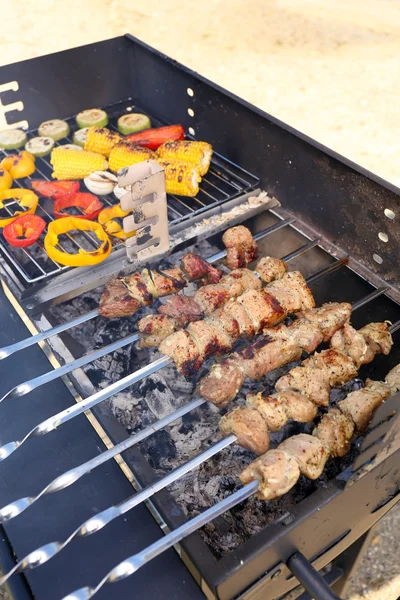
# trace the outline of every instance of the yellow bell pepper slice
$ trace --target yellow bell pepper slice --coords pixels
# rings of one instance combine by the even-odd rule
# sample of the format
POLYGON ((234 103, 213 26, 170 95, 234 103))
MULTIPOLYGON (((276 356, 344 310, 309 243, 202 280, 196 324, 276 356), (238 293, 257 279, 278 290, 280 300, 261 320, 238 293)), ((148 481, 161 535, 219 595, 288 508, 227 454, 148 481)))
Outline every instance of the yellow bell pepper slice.
POLYGON ((35 157, 31 154, 25 150, 17 154, 12 154, 6 157, 1 161, 0 166, 10 173, 14 180, 15 179, 22 178, 30 176, 35 170, 35 157))
POLYGON ((0 168, 0 191, 4 191, 10 189, 12 185, 13 181, 13 179, 11 175, 7 170, 0 168))
POLYGON ((129 215, 131 211, 123 211, 118 203, 117 205, 105 208, 100 213, 98 217, 98 221, 104 228, 106 232, 110 235, 123 240, 127 239, 135 235, 134 231, 129 233, 125 232, 122 225, 118 220, 123 218, 129 215))
POLYGON ((97 264, 105 260, 110 253, 112 248, 111 242, 107 234, 99 223, 83 219, 72 217, 64 217, 51 222, 48 226, 48 232, 45 237, 44 243, 45 249, 51 259, 62 265, 71 266, 88 266, 97 264), (93 232, 102 243, 99 248, 93 251, 86 251, 80 248, 77 253, 71 254, 60 250, 56 247, 59 241, 59 236, 74 230, 87 231, 93 232))
POLYGON ((37 208, 39 200, 37 195, 31 190, 20 188, 15 188, 2 191, 0 193, 0 210, 5 208, 4 201, 6 200, 15 199, 22 210, 15 211, 12 216, 8 216, 3 218, 0 217, 0 229, 11 223, 17 218, 22 215, 30 214, 34 214, 37 208))

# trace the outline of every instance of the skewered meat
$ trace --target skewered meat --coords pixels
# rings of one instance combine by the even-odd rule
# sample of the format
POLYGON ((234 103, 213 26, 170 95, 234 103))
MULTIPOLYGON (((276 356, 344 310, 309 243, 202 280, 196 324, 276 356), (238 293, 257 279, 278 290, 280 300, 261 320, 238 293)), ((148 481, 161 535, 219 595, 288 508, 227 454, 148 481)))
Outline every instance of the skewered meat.
POLYGON ((393 343, 387 322, 379 322, 369 324, 357 331, 348 324, 342 330, 337 332, 333 337, 331 341, 331 347, 339 350, 351 358, 358 368, 362 364, 367 364, 372 361, 376 353, 389 354, 393 343))
POLYGON ((124 278, 120 277, 115 277, 107 285, 100 299, 99 314, 107 318, 112 318, 116 317, 129 316, 135 313, 140 308, 141 304, 139 300, 130 294, 124 282, 124 278))
POLYGON ((344 400, 338 403, 340 410, 351 417, 358 431, 362 432, 367 428, 372 414, 381 403, 390 395, 391 391, 390 385, 386 383, 367 379, 365 387, 351 394, 344 400))
POLYGON ((140 346, 143 347, 152 347, 155 345, 159 345, 163 339, 169 335, 175 330, 174 325, 174 319, 161 314, 159 315, 149 315, 141 319, 138 324, 139 332, 146 335, 142 338, 140 346))
POLYGON ((206 282, 211 284, 218 283, 222 276, 222 271, 209 263, 196 254, 192 253, 187 253, 182 257, 181 266, 185 279, 192 281, 204 278, 206 282))
MULTIPOLYGON (((269 293, 269 285, 265 288, 260 290, 251 290, 240 296, 235 300, 230 300, 222 310, 226 314, 236 319, 242 336, 244 332, 248 335, 260 332, 263 327, 275 325, 284 319, 287 313, 273 295, 269 293)), ((200 321, 189 325, 187 331, 191 340, 198 346, 199 354, 199 359, 194 362, 190 361, 194 373, 194 365, 202 361, 203 356, 207 357, 213 354, 224 352, 230 349, 221 338, 221 334, 215 336, 215 324, 205 321, 201 336, 196 333, 196 339, 191 334, 198 331, 200 321), (206 331, 207 326, 211 331, 206 331)), ((191 354, 182 348, 184 337, 179 336, 179 352, 175 338, 178 332, 173 333, 161 343, 159 350, 173 359, 181 373, 186 374, 190 372, 187 357, 191 354)), ((300 273, 295 273, 295 277, 287 277, 293 274, 286 274, 281 281, 290 291, 296 292, 296 286, 300 286, 300 290, 297 294, 297 305, 293 305, 292 310, 298 310, 314 303, 311 293, 308 289, 304 279, 300 273)), ((213 313, 213 317, 221 320, 221 326, 225 327, 220 313, 213 313)), ((189 344, 189 338, 186 339, 189 344)))
MULTIPOLYGON (((160 308, 158 312, 172 318, 171 327, 175 327, 166 335, 168 335, 178 328, 182 328, 191 322, 199 320, 204 317, 204 314, 192 296, 188 296, 181 294, 169 297, 164 304, 160 308)), ((147 315, 146 319, 150 320, 153 319, 155 323, 153 328, 153 332, 156 328, 159 321, 155 318, 159 315, 147 315)), ((140 326, 141 320, 138 320, 138 327, 141 332, 142 330, 140 326)))
POLYGON ((223 434, 228 434, 232 433, 237 436, 239 444, 257 454, 262 454, 268 450, 270 441, 268 428, 264 420, 261 416, 258 411, 250 407, 237 407, 220 419, 220 429, 223 434))
POLYGON ((390 333, 388 322, 376 322, 374 323, 370 323, 362 328, 360 332, 367 342, 374 354, 379 353, 386 355, 390 353, 393 344, 393 340, 390 333))
POLYGON ((256 266, 255 270, 259 274, 261 279, 266 283, 269 283, 276 279, 280 279, 287 271, 287 264, 283 260, 268 256, 260 259, 256 266))
POLYGON ((355 428, 353 420, 349 415, 345 414, 338 409, 334 408, 324 415, 312 434, 317 436, 329 450, 332 457, 342 457, 346 455, 350 447, 350 442, 354 432, 355 428))
POLYGON ((228 291, 220 284, 215 284, 213 285, 208 285, 201 288, 197 291, 194 297, 196 302, 200 308, 205 314, 209 314, 227 302, 230 298, 228 291))
POLYGON ((305 310, 315 308, 315 302, 311 291, 302 275, 299 271, 292 271, 285 274, 281 279, 272 281, 267 287, 268 291, 275 296, 288 313, 295 312, 299 310, 305 310))
POLYGON ((249 263, 258 258, 258 247, 252 236, 250 231, 246 227, 239 225, 240 226, 233 227, 227 230, 222 237, 223 242, 227 249, 227 254, 226 263, 229 268, 233 269, 245 266, 249 263))
POLYGON ((389 384, 390 388, 391 395, 393 395, 399 391, 400 391, 400 365, 398 365, 392 369, 387 375, 385 379, 388 384, 389 384))
POLYGON ((329 457, 329 452, 322 442, 316 437, 306 434, 300 434, 289 438, 280 444, 280 449, 285 450, 294 457, 298 464, 302 474, 311 479, 317 479, 322 473, 325 465, 329 457))
MULTIPOLYGON (((350 319, 352 308, 350 303, 344 303, 331 302, 323 304, 321 307, 301 311, 296 314, 296 317, 301 320, 306 319, 308 323, 313 323, 317 324, 319 330, 323 336, 323 341, 326 342, 331 339, 335 332, 342 328, 344 323, 350 319)), ((307 349, 303 346, 302 346, 305 351, 307 349)))
POLYGON ((287 493, 297 482, 300 476, 300 468, 295 458, 289 453, 279 447, 280 449, 270 450, 248 465, 240 475, 241 481, 245 484, 255 480, 259 480, 259 486, 256 496, 263 500, 271 500, 287 493))
MULTIPOLYGON (((323 417, 311 436, 304 434, 300 434, 287 439, 274 450, 270 450, 255 460, 246 467, 240 476, 241 481, 246 484, 252 481, 260 481, 257 496, 262 499, 269 500, 277 497, 289 491, 295 484, 299 477, 300 471, 308 477, 314 479, 320 476, 329 454, 333 456, 344 456, 348 449, 355 429, 363 432, 372 418, 374 412, 390 393, 389 383, 367 380, 365 389, 351 392, 344 401, 339 402, 339 409, 333 408, 323 417), (296 476, 296 464, 299 471, 296 476)), ((400 364, 387 375, 386 379, 398 382, 397 378, 400 373, 400 364)))
POLYGON ((214 322, 216 319, 207 319, 189 324, 187 331, 195 342, 202 362, 215 353, 223 353, 229 350, 232 345, 232 339, 224 331, 224 330, 216 327, 214 322))
POLYGON ((318 411, 318 407, 299 392, 291 390, 286 392, 276 393, 270 395, 266 395, 261 392, 257 394, 247 394, 246 401, 248 405, 256 409, 263 417, 270 431, 277 431, 283 427, 290 419, 300 422, 311 422, 316 416, 318 411))
POLYGON ((159 348, 160 352, 174 358, 175 362, 180 365, 179 370, 183 375, 188 376, 199 369, 202 363, 197 346, 190 335, 185 329, 181 329, 163 340, 159 348))
MULTIPOLYGON (((319 330, 319 323, 326 333, 326 323, 329 322, 330 332, 345 324, 351 313, 351 305, 344 303, 328 303, 324 311, 325 305, 319 308, 308 311, 306 316, 293 323, 288 327, 281 325, 277 328, 265 330, 263 339, 249 346, 240 352, 234 353, 222 362, 213 366, 208 375, 202 378, 198 386, 199 393, 205 398, 219 406, 224 406, 236 396, 246 376, 256 379, 292 360, 299 358, 303 349, 309 352, 314 351, 324 336, 319 330), (312 323, 308 320, 312 316, 312 323)), ((330 397, 327 390, 324 397, 326 403, 330 397)))

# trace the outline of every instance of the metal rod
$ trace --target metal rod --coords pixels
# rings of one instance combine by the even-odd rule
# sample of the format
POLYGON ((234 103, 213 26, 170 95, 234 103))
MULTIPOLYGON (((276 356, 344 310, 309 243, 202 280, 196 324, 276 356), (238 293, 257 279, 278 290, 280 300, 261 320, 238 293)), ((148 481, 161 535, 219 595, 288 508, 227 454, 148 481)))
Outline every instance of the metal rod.
POLYGON ((258 482, 253 481, 240 489, 235 493, 216 504, 159 540, 149 546, 142 551, 126 559, 120 563, 113 569, 93 588, 87 586, 79 589, 65 597, 63 600, 88 600, 94 596, 105 584, 117 582, 130 576, 143 566, 159 555, 222 514, 252 496, 258 490, 258 482))
MULTIPOLYGON (((27 497, 21 498, 7 505, 0 510, 0 523, 3 523, 16 517, 28 508, 35 502, 44 495, 59 491, 68 487, 80 479, 84 475, 135 445, 193 410, 205 404, 207 401, 202 398, 198 398, 173 412, 120 443, 99 455, 72 469, 59 476, 51 482, 35 497, 27 497)), ((367 299, 372 300, 384 292, 387 288, 382 288, 377 290, 353 304, 352 308, 353 312, 366 304, 367 299)), ((400 321, 391 327, 400 327, 400 321)))
POLYGON ((292 573, 315 600, 341 600, 330 588, 323 578, 306 558, 300 552, 296 552, 287 561, 287 566, 292 573))
MULTIPOLYGON (((52 328, 0 349, 0 360, 1 360, 23 349, 33 345, 76 326, 84 323, 100 315, 97 309, 96 309, 69 322, 58 325, 52 328)), ((272 226, 263 230, 255 235, 254 239, 258 241, 281 228, 291 224, 297 219, 293 218, 287 218, 272 226)), ((226 256, 226 250, 223 250, 206 259, 210 264, 217 262, 226 256)))
MULTIPOLYGON (((26 441, 33 437, 40 437, 52 431, 64 423, 90 409, 109 397, 131 385, 140 381, 149 375, 161 369, 167 365, 173 362, 171 358, 165 356, 125 377, 118 382, 114 383, 77 404, 49 418, 38 425, 34 428, 20 441, 12 441, 0 447, 0 461, 5 460, 26 441)), ((71 369, 71 364, 77 364, 79 362, 71 363, 41 376, 33 380, 21 384, 6 394, 2 400, 12 395, 15 389, 19 388, 17 397, 29 392, 33 388, 28 387, 32 385, 35 387, 42 384, 37 382, 40 381, 45 384, 45 378, 55 378, 54 373, 57 373, 57 376, 68 373, 71 369), (24 386, 27 386, 26 391, 24 386)), ((340 267, 344 264, 346 259, 342 261, 337 261, 336 268, 340 267)), ((323 269, 318 273, 318 277, 323 277, 324 271, 323 269)), ((332 271, 332 266, 326 268, 327 273, 332 271)), ((304 246, 297 251, 300 253, 304 251, 304 246)), ((310 247, 310 242, 305 245, 310 247)), ((292 259, 295 253, 291 253, 292 259)))

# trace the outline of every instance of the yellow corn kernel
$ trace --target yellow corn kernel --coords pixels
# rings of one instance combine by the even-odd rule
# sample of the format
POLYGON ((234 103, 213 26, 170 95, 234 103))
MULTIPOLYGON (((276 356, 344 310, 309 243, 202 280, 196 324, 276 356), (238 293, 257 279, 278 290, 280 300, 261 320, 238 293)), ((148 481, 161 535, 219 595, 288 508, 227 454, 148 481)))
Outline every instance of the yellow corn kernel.
POLYGON ((71 180, 82 179, 95 171, 107 169, 107 160, 103 155, 83 150, 66 150, 61 147, 57 147, 52 152, 50 161, 53 166, 53 170, 52 177, 59 180, 71 180))
POLYGON ((112 148, 124 139, 121 135, 106 128, 94 127, 89 127, 87 137, 84 148, 84 150, 102 154, 107 157, 110 155, 112 148))
POLYGON ((212 154, 212 146, 206 142, 188 141, 182 140, 180 141, 176 141, 166 142, 158 148, 157 153, 160 158, 170 160, 178 160, 197 165, 200 175, 202 176, 207 173, 210 165, 212 154))
POLYGON ((134 164, 157 157, 151 150, 137 146, 126 141, 118 144, 111 150, 109 158, 109 167, 112 172, 116 172, 122 168, 131 166, 134 164))
POLYGON ((199 182, 202 180, 197 166, 190 163, 186 163, 181 161, 165 160, 158 159, 157 161, 163 168, 165 172, 166 186, 167 193, 174 195, 174 194, 184 196, 195 196, 199 190, 199 182))

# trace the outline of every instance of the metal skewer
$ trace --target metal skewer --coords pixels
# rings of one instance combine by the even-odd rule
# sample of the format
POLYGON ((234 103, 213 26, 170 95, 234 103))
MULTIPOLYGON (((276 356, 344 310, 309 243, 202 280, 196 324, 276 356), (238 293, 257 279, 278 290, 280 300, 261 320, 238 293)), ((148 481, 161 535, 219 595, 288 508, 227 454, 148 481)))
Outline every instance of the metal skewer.
MULTIPOLYGON (((21 572, 28 569, 32 569, 45 563, 62 550, 76 537, 85 537, 98 531, 115 519, 124 514, 159 491, 171 484, 193 469, 199 466, 215 454, 237 441, 237 437, 231 434, 183 465, 175 469, 165 477, 118 505, 107 509, 87 520, 79 527, 63 542, 52 542, 41 547, 32 552, 23 559, 10 571, 0 578, 0 585, 6 582, 9 577, 16 572, 21 572)), ((112 456, 111 451, 107 451, 98 457, 62 475, 55 480, 35 499, 25 498, 7 506, 0 511, 4 520, 8 520, 16 516, 30 505, 31 501, 35 501, 44 494, 60 490, 75 482, 86 472, 89 465, 94 468, 112 456), (102 460, 99 464, 94 464, 98 459, 102 460)), ((136 443, 167 424, 200 405, 205 403, 205 400, 199 399, 192 402, 186 407, 179 410, 159 421, 154 425, 147 428, 126 442, 132 442, 136 443)), ((363 306, 378 295, 376 290, 353 305, 353 310, 363 306)), ((400 328, 400 320, 389 328, 392 334, 400 328)), ((119 453, 131 446, 126 445, 123 449, 120 444, 119 453)), ((115 456, 117 447, 112 449, 115 456)))
MULTIPOLYGON (((207 399, 197 398, 147 427, 120 443, 77 467, 73 468, 59 476, 50 483, 37 495, 33 497, 27 497, 21 498, 3 507, 0 511, 0 523, 6 522, 14 518, 23 512, 44 495, 59 491, 68 487, 77 481, 83 476, 99 466, 142 441, 157 431, 162 429, 193 410, 207 403, 207 399)), ((379 288, 353 304, 352 311, 353 312, 384 293, 388 288, 379 288)), ((400 323, 396 327, 400 327, 400 323)))
MULTIPOLYGON (((47 419, 35 427, 20 441, 12 441, 0 447, 0 462, 7 458, 29 438, 42 436, 57 428, 64 423, 90 409, 109 397, 131 385, 140 381, 149 375, 174 362, 171 358, 164 356, 105 388, 73 406, 47 419)), ((76 364, 88 357, 82 357, 82 358, 17 386, 19 389, 18 398, 33 389, 56 378, 61 374, 65 374, 76 368, 76 364)), ((335 270, 347 263, 347 259, 342 259, 341 261, 337 261, 312 276, 314 281, 335 270)), ((318 244, 318 240, 314 240, 306 244, 297 250, 288 255, 289 259, 299 255, 308 249, 318 244)), ((7 399, 16 387, 2 398, 2 400, 7 399)), ((79 363, 81 367, 83 363, 79 363)))
MULTIPOLYGON (((73 320, 56 326, 52 328, 5 347, 0 348, 0 360, 4 359, 19 351, 36 344, 42 341, 86 322, 98 316, 100 312, 96 309, 73 320)), ((285 219, 277 223, 272 226, 261 231, 253 236, 254 240, 258 241, 270 234, 284 227, 293 223, 296 219, 294 217, 285 219)), ((225 249, 206 259, 210 264, 217 262, 225 257, 227 252, 225 249)))
MULTIPOLYGON (((88 364, 114 351, 137 341, 141 338, 138 333, 132 335, 90 353, 86 354, 82 357, 55 369, 17 385, 6 393, 0 400, 0 403, 11 398, 19 398, 27 394, 37 388, 88 364)), ((309 242, 281 259, 287 262, 300 255, 311 248, 317 246, 320 239, 316 239, 309 242)), ((266 235, 264 230, 263 238, 266 235)), ((259 274, 255 273, 256 277, 259 274)))

